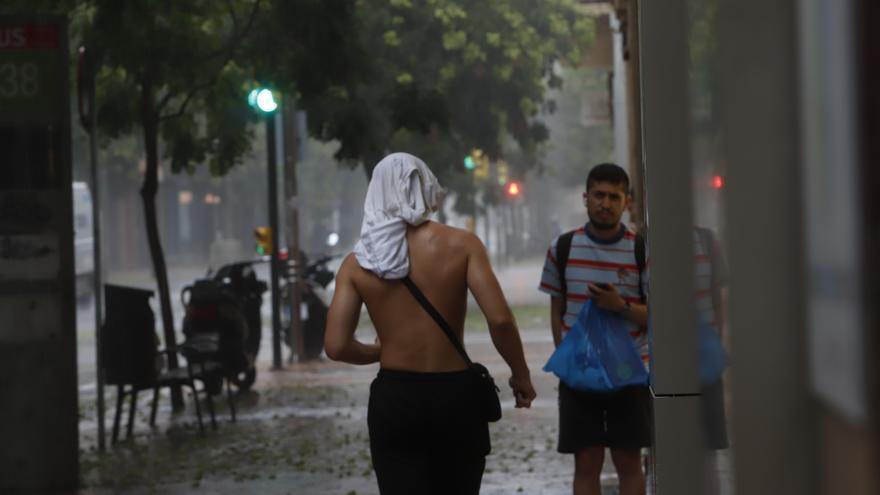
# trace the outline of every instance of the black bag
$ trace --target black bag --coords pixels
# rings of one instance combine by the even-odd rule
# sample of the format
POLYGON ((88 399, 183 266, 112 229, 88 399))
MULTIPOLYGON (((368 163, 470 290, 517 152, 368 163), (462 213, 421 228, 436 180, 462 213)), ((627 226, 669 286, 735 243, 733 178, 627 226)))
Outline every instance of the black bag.
POLYGON ((446 321, 408 276, 401 279, 416 299, 441 328, 459 353, 463 357, 469 368, 476 376, 479 389, 480 402, 479 407, 484 420, 488 422, 496 422, 502 417, 499 394, 500 390, 496 385, 493 378, 486 367, 480 363, 472 362, 460 341, 455 337, 446 321))

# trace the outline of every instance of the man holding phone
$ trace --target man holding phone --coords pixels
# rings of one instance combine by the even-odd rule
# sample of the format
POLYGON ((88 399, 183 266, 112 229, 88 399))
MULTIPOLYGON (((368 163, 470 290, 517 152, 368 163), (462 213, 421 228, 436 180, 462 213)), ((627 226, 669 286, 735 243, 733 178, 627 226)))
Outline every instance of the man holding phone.
MULTIPOLYGON (((588 175, 583 200, 589 220, 587 224, 556 239, 548 249, 539 290, 551 295, 551 322, 554 344, 558 346, 566 332, 571 328, 582 305, 589 299, 600 308, 616 313, 630 323, 630 333, 646 367, 648 359, 646 327, 648 318, 644 287, 644 241, 620 221, 631 200, 628 175, 620 166, 605 163, 595 166, 588 175)), ((559 382, 559 452, 575 454, 574 495, 601 495, 600 479, 606 448, 610 450, 612 461, 617 471, 620 495, 644 495, 645 479, 641 464, 641 448, 650 446, 651 436, 650 392, 646 386, 629 387, 611 393, 597 393, 574 390, 559 382)))

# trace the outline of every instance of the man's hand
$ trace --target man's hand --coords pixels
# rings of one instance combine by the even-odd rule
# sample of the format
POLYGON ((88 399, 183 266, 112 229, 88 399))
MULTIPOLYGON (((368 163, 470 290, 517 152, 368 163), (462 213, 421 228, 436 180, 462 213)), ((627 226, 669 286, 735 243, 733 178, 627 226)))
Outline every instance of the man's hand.
POLYGON ((588 288, 596 305, 600 308, 613 312, 618 313, 624 310, 626 302, 619 293, 616 287, 612 284, 602 284, 588 283, 588 288))
POLYGON ((530 378, 527 374, 525 377, 520 377, 512 376, 509 380, 509 384, 513 392, 516 404, 515 408, 529 408, 536 395, 536 393, 531 382, 530 378))

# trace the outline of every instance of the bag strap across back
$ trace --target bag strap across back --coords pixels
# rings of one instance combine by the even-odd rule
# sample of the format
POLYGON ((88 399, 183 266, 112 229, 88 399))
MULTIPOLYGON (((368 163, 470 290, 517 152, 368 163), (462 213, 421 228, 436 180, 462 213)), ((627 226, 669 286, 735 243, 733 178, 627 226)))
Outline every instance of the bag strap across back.
POLYGON ((446 321, 436 308, 430 302, 422 292, 407 275, 402 280, 414 297, 426 311, 434 320, 449 339, 455 348, 463 358, 469 367, 473 366, 472 362, 458 338, 453 334, 451 329, 446 321))

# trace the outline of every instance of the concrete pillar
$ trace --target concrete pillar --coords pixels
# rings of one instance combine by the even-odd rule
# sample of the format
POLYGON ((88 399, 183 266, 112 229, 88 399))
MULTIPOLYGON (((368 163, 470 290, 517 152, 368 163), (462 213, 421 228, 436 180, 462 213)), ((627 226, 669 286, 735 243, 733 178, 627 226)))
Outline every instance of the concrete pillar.
POLYGON ((737 493, 753 495, 790 494, 808 495, 816 493, 814 402, 808 393, 807 350, 804 292, 804 252, 800 184, 799 128, 796 13, 794 0, 719 0, 719 74, 724 155, 727 161, 726 250, 729 262, 729 327, 732 355, 734 461, 737 493))
POLYGON ((654 411, 654 433, 649 481, 652 495, 696 495, 702 493, 703 459, 702 454, 698 366, 693 237, 693 205, 690 121, 690 95, 688 89, 688 21, 686 0, 669 0, 662 2, 643 2, 639 7, 639 40, 642 114, 641 125, 646 195, 646 219, 649 258, 651 350, 651 383, 654 411))

